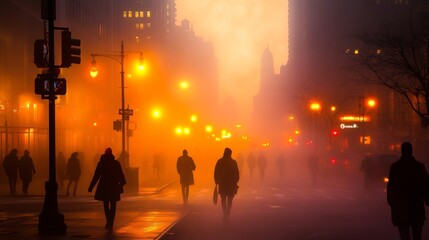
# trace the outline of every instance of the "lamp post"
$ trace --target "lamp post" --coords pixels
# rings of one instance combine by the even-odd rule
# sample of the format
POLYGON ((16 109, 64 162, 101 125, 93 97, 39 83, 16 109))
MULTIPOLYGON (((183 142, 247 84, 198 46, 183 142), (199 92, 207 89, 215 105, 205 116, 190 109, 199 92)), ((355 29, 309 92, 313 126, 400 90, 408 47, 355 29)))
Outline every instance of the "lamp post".
MULTIPOLYGON (((93 59, 92 63, 93 65, 91 69, 90 75, 94 78, 98 75, 98 71, 95 65, 96 64, 95 59, 97 57, 106 57, 114 60, 118 62, 121 66, 120 76, 121 80, 121 106, 120 110, 121 120, 121 150, 120 159, 124 162, 125 166, 123 166, 129 168, 129 156, 126 149, 125 138, 126 140, 126 131, 128 131, 128 120, 130 115, 132 115, 132 109, 125 109, 125 93, 124 88, 125 90, 124 83, 125 79, 124 78, 125 75, 124 70, 124 60, 125 56, 124 49, 124 44, 121 40, 121 49, 120 54, 99 54, 95 53, 90 55, 93 59)), ((142 61, 142 53, 140 52, 140 64, 142 61)))

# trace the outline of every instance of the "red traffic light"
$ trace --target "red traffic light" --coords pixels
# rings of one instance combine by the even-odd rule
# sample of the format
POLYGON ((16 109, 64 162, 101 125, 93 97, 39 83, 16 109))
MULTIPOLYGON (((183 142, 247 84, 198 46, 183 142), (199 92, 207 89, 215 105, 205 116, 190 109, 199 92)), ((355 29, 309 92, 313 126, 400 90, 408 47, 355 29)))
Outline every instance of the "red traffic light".
POLYGON ((331 136, 338 136, 339 134, 338 130, 334 129, 332 129, 331 132, 331 136))

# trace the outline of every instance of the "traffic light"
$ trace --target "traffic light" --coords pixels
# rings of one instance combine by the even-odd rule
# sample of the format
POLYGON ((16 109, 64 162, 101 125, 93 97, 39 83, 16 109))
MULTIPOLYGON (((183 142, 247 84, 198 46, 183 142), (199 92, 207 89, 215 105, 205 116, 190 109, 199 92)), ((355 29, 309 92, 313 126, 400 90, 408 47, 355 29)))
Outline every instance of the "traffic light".
POLYGON ((331 136, 338 136, 339 132, 337 131, 339 130, 333 129, 331 131, 331 136))
POLYGON ((39 68, 43 68, 48 67, 49 62, 48 61, 48 47, 46 41, 41 39, 39 39, 34 42, 34 61, 35 65, 39 68))
POLYGON ((54 91, 55 95, 65 95, 66 93, 66 80, 63 78, 54 78, 51 76, 47 74, 38 74, 37 78, 35 80, 35 93, 39 95, 49 95, 49 82, 51 78, 53 79, 54 83, 54 91))
POLYGON ((79 48, 81 44, 81 42, 79 39, 75 39, 71 38, 71 32, 67 30, 65 30, 61 32, 62 38, 62 58, 61 67, 65 67, 67 68, 71 66, 71 64, 80 64, 81 60, 80 53, 81 55, 81 49, 79 48))

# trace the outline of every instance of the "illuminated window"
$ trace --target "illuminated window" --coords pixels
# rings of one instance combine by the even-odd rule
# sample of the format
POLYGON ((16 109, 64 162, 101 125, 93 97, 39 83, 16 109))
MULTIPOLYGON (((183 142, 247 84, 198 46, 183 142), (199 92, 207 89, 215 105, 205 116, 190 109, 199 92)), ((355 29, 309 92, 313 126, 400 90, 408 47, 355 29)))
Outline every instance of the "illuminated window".
POLYGON ((144 12, 142 11, 139 12, 140 18, 143 18, 144 16, 144 12))
POLYGON ((135 18, 137 18, 139 17, 139 12, 137 11, 135 11, 135 16, 134 14, 135 18))
POLYGON ((131 18, 132 18, 132 11, 128 11, 128 17, 131 18))
POLYGON ((123 11, 123 17, 126 18, 127 16, 127 11, 123 11))
POLYGON ((376 52, 376 54, 381 54, 381 49, 377 49, 376 52))
POLYGON ((147 23, 147 27, 150 28, 151 27, 151 23, 147 23))
POLYGON ((144 23, 136 23, 136 29, 144 29, 144 23))
POLYGON ((355 49, 354 52, 355 55, 358 55, 359 54, 359 50, 357 49, 355 49))
POLYGON ((146 15, 149 19, 151 16, 151 12, 149 11, 147 11, 146 15))

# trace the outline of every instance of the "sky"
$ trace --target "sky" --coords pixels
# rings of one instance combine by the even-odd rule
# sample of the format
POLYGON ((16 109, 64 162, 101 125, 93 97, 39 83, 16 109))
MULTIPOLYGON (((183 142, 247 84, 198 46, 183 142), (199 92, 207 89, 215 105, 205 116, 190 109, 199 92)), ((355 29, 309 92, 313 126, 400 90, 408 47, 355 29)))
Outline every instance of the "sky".
POLYGON ((260 61, 264 50, 268 47, 273 54, 275 72, 279 73, 280 66, 286 64, 288 59, 288 0, 215 0, 177 0, 177 25, 185 18, 190 20, 196 35, 213 44, 216 56, 219 64, 220 96, 221 102, 227 95, 232 95, 236 102, 236 106, 240 109, 239 116, 245 119, 250 116, 253 96, 257 94, 259 90, 260 61))

